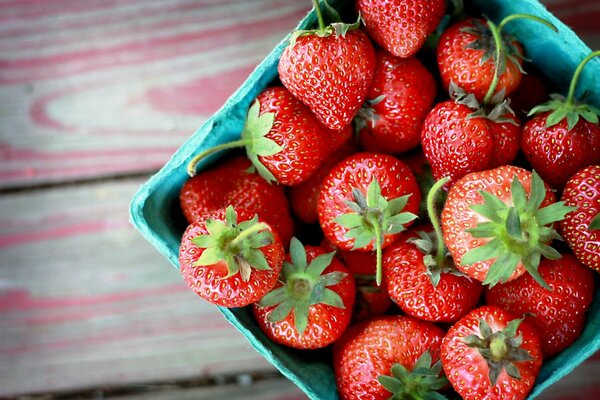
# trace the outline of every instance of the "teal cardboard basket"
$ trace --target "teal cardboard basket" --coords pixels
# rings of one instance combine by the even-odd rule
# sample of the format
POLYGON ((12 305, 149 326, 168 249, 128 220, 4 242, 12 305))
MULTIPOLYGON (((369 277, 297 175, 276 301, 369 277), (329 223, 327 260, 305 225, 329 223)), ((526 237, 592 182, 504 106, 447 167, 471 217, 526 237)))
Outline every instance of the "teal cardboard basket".
MULTIPOLYGON (((186 164, 201 150, 238 138, 243 127, 246 112, 253 99, 272 82, 276 80, 278 60, 287 41, 285 37, 257 67, 244 83, 227 101, 224 106, 200 127, 179 149, 157 174, 151 177, 138 191, 131 203, 131 221, 150 243, 156 247, 174 266, 178 267, 178 246, 186 224, 179 208, 178 197, 180 188, 186 179, 186 164)), ((554 17, 539 2, 532 0, 464 0, 468 5, 497 22, 507 15, 518 13, 534 14, 547 20, 558 28, 559 33, 554 33, 544 26, 528 20, 516 20, 507 25, 505 29, 516 36, 524 45, 527 57, 542 71, 561 92, 566 94, 570 79, 577 65, 591 51, 569 28, 554 17)), ((326 361, 328 355, 319 352, 315 353, 287 349, 273 343, 261 332, 248 309, 228 309, 219 307, 225 318, 241 332, 255 349, 314 400, 332 400, 338 398, 332 367, 326 361)), ((571 371, 600 348, 600 290, 597 290, 583 334, 572 346, 553 359, 545 362, 530 397, 534 397, 571 371)), ((600 106, 600 59, 593 59, 588 63, 581 76, 578 89, 581 94, 585 89, 591 92, 588 100, 596 106, 600 106)), ((299 29, 314 26, 317 20, 312 11, 298 24, 299 29)), ((353 0, 332 2, 337 6, 352 7, 353 0)), ((199 165, 201 169, 216 159, 212 158, 199 165)))

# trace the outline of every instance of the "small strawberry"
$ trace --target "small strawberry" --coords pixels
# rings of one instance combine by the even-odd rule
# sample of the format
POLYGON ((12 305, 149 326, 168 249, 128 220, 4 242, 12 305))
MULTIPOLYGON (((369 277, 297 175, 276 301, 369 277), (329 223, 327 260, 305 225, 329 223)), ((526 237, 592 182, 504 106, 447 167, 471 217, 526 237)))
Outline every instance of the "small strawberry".
POLYGON ((441 370, 439 360, 440 345, 445 332, 434 324, 406 316, 395 315, 375 317, 350 327, 333 347, 333 367, 341 400, 358 400, 363 399, 382 400, 391 398, 406 399, 438 399, 433 392, 442 388, 448 383, 445 378, 439 377, 441 370))
POLYGON ((188 286, 201 297, 214 304, 226 307, 242 307, 259 300, 274 287, 282 267, 284 252, 283 246, 276 232, 267 224, 261 221, 257 215, 253 217, 242 209, 235 210, 230 206, 225 210, 219 210, 205 220, 189 225, 182 237, 179 253, 179 261, 181 272, 188 286))
POLYGON ((378 51, 376 55, 377 59, 377 68, 367 96, 367 100, 357 115, 356 122, 361 145, 365 150, 390 154, 402 153, 415 147, 419 144, 422 124, 432 104, 437 93, 436 84, 432 74, 414 57, 403 59, 391 55, 383 51, 378 51))
POLYGON ((412 229, 412 236, 404 241, 398 241, 387 247, 383 256, 383 273, 389 296, 405 313, 423 320, 438 322, 452 322, 457 320, 474 308, 478 301, 483 289, 479 281, 467 277, 455 268, 442 239, 442 234, 434 204, 436 195, 447 179, 442 179, 435 184, 429 193, 427 201, 430 218, 434 232, 427 226, 412 229))
POLYGON ((573 175, 566 184, 561 199, 566 205, 578 208, 567 214, 559 226, 561 234, 580 262, 600 273, 600 165, 594 165, 585 168, 573 175))
POLYGON ((415 218, 418 211, 421 194, 415 177, 406 165, 392 156, 383 154, 363 152, 355 154, 345 159, 332 168, 323 182, 318 204, 319 221, 325 236, 333 245, 345 250, 370 251, 376 250, 377 257, 376 283, 381 284, 381 259, 382 249, 393 242, 398 236, 415 218))
POLYGON ((350 25, 337 22, 326 27, 317 0, 312 0, 318 17, 319 27, 314 30, 303 30, 294 32, 290 39, 290 43, 284 50, 280 58, 278 66, 279 77, 284 86, 295 96, 308 106, 323 124, 333 130, 341 130, 349 124, 364 101, 375 70, 375 51, 366 34, 359 29, 360 21, 350 25))
POLYGON ((185 217, 189 223, 204 221, 208 215, 232 205, 235 209, 242 208, 252 214, 256 213, 276 230, 283 243, 288 243, 292 236, 294 228, 292 218, 289 212, 288 202, 282 187, 270 184, 257 174, 249 171, 252 165, 245 156, 236 156, 226 158, 213 167, 202 171, 185 182, 182 187, 179 195, 181 208, 185 217))
POLYGON ((324 248, 313 246, 304 246, 294 237, 290 244, 290 253, 283 265, 281 277, 274 289, 253 306, 253 313, 261 329, 275 342, 300 349, 313 349, 325 347, 339 338, 350 323, 355 295, 355 284, 348 270, 334 256, 335 252, 327 253, 324 248))
POLYGON ((552 259, 560 258, 560 253, 548 245, 552 240, 560 237, 552 225, 563 219, 565 215, 574 209, 561 202, 555 202, 555 197, 536 173, 512 166, 502 166, 495 169, 468 174, 460 180, 450 189, 442 214, 443 232, 444 240, 459 270, 471 277, 491 286, 512 280, 527 272, 544 287, 548 287, 537 270, 542 256, 552 259))
POLYGON ((439 40, 437 51, 438 66, 444 87, 448 87, 452 81, 469 93, 473 93, 478 100, 487 103, 496 93, 503 92, 508 97, 519 85, 523 71, 522 66, 523 52, 521 44, 512 37, 502 34, 502 30, 507 23, 518 18, 526 18, 542 23, 555 31, 555 27, 546 21, 535 16, 524 14, 507 15, 497 26, 490 20, 471 18, 466 19, 455 24, 446 29, 439 40))
POLYGON ((600 109, 584 103, 576 102, 574 98, 576 85, 580 74, 587 62, 593 58, 600 55, 600 51, 596 51, 584 58, 577 68, 573 76, 567 97, 557 94, 551 95, 552 100, 547 103, 537 106, 530 111, 529 115, 534 115, 524 126, 521 142, 521 148, 528 161, 546 182, 554 188, 561 189, 570 177, 581 169, 589 165, 600 163, 600 126, 598 120, 600 109))
POLYGON ((541 346, 535 330, 531 326, 502 309, 491 306, 484 306, 472 311, 453 325, 443 339, 441 351, 441 357, 443 368, 449 381, 464 400, 478 399, 524 399, 530 391, 539 372, 542 362, 541 346))
POLYGON ((538 271, 551 290, 543 289, 530 275, 524 275, 513 281, 495 286, 487 291, 485 296, 487 304, 499 307, 523 319, 536 329, 541 342, 544 359, 554 356, 569 346, 578 338, 582 331, 585 319, 585 314, 591 303, 594 295, 594 275, 592 271, 584 266, 571 254, 563 254, 562 258, 558 260, 542 259, 538 271))
POLYGON ((434 31, 443 17, 445 8, 445 1, 441 0, 389 0, 385 1, 375 0, 356 0, 357 8, 365 25, 365 29, 371 38, 390 53, 398 57, 409 57, 415 54, 424 44, 428 35, 434 31))
POLYGON ((425 120, 421 134, 421 142, 424 153, 432 168, 433 177, 438 180, 444 177, 450 177, 449 186, 467 173, 489 169, 512 162, 518 154, 521 129, 517 120, 509 106, 508 101, 501 101, 502 93, 491 101, 495 103, 490 111, 486 105, 480 105, 473 94, 468 94, 451 82, 449 90, 453 99, 439 103, 430 111, 425 120))

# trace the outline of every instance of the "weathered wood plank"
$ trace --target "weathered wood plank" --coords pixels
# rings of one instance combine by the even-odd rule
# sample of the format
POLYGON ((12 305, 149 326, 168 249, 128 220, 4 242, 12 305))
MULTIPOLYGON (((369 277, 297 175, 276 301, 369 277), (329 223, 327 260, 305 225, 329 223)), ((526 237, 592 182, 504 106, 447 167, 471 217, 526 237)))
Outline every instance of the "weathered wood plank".
POLYGON ((225 321, 217 310, 187 289, 177 270, 168 264, 128 223, 127 204, 142 180, 121 181, 44 190, 0 196, 0 395, 53 391, 95 386, 177 379, 273 369, 247 343, 243 336, 225 321))

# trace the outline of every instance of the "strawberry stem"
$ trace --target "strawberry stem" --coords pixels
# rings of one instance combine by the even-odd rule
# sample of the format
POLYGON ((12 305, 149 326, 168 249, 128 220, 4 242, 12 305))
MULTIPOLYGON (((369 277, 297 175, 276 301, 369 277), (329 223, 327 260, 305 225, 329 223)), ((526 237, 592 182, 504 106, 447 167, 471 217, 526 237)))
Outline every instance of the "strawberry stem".
POLYGON ((381 286, 382 276, 382 232, 381 225, 378 219, 374 218, 371 222, 373 226, 375 233, 376 255, 376 282, 377 286, 381 286))
POLYGON ((506 17, 499 23, 497 27, 499 32, 500 32, 505 25, 509 22, 516 19, 529 19, 543 24, 554 31, 554 32, 558 32, 558 29, 554 25, 547 21, 541 18, 534 15, 528 14, 513 14, 506 17))
POLYGON ((317 0, 313 0, 313 6, 315 10, 317 17, 319 26, 319 30, 324 30, 326 26, 325 25, 324 21, 319 4, 319 1, 317 0))
POLYGON ((437 211, 435 208, 435 203, 436 197, 441 187, 447 183, 450 179, 449 177, 444 177, 436 182, 429 191, 426 199, 427 211, 432 226, 433 226, 437 239, 437 250, 434 258, 436 265, 440 266, 444 264, 444 262, 446 251, 441 228, 437 211))
POLYGON ((244 230, 243 230, 228 244, 228 248, 232 248, 233 249, 237 247, 242 242, 247 238, 256 233, 262 230, 268 229, 270 226, 263 222, 261 222, 252 225, 244 230))
POLYGON ((206 150, 197 155, 188 163, 187 170, 189 176, 191 177, 195 176, 198 163, 208 156, 212 154, 223 150, 240 147, 244 147, 248 144, 252 143, 253 139, 242 139, 229 142, 225 143, 206 150))
POLYGON ((591 59, 595 57, 600 56, 600 50, 593 52, 583 59, 580 63, 575 71, 572 79, 570 85, 569 90, 565 104, 568 106, 573 106, 574 102, 575 90, 578 79, 584 67, 591 59))

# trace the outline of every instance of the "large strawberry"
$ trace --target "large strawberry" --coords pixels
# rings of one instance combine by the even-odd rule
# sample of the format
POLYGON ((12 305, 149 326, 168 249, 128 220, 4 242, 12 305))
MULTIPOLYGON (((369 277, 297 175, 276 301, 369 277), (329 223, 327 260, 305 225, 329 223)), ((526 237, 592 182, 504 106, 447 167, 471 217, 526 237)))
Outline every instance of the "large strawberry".
POLYGON ((417 53, 425 42, 428 35, 435 30, 444 14, 445 6, 445 0, 389 0, 385 1, 377 0, 357 0, 356 3, 367 32, 371 38, 393 55, 400 57, 409 57, 417 53))
POLYGON ((447 384, 446 379, 439 377, 441 370, 439 363, 440 346, 445 332, 434 324, 406 316, 395 315, 376 317, 350 327, 333 347, 333 367, 341 400, 358 400, 363 399, 382 400, 390 398, 407 399, 435 399, 433 392, 442 388, 447 384))
POLYGON ((598 120, 600 109, 587 104, 575 101, 575 89, 580 74, 587 62, 593 58, 600 55, 600 51, 596 51, 584 58, 577 68, 573 76, 567 97, 557 94, 551 95, 552 100, 547 103, 537 106, 530 111, 529 115, 535 114, 524 126, 521 144, 521 148, 527 159, 545 181, 554 188, 561 189, 570 177, 581 169, 589 165, 600 163, 600 127, 598 120))
POLYGON ((401 153, 416 147, 420 141, 420 134, 423 121, 431 107, 437 92, 435 80, 430 72, 414 57, 403 59, 391 55, 383 51, 377 51, 377 68, 367 96, 367 100, 357 115, 357 128, 361 145, 365 150, 393 154, 401 153))
POLYGON ((257 215, 253 217, 242 209, 235 210, 230 205, 227 209, 220 210, 209 216, 204 221, 191 224, 185 231, 180 244, 179 257, 180 270, 188 286, 201 297, 214 304, 226 307, 242 307, 259 300, 274 287, 281 270, 285 253, 281 242, 276 232, 267 224, 261 221, 257 215))
POLYGON ((348 270, 334 256, 334 252, 327 253, 324 248, 313 246, 304 246, 294 237, 290 245, 290 253, 283 265, 282 274, 276 287, 253 306, 253 313, 260 327, 273 341, 288 346, 303 349, 313 349, 325 347, 339 338, 350 323, 355 295, 355 283, 348 270))
POLYGON ((227 157, 214 167, 202 171, 184 183, 180 192, 180 204, 184 215, 189 223, 204 221, 208 215, 231 205, 236 209, 243 208, 250 213, 256 213, 276 230, 283 243, 288 243, 293 234, 293 221, 289 211, 288 202, 282 187, 275 185, 271 185, 256 173, 249 171, 252 165, 246 157, 242 156, 227 157))
POLYGON ((508 96, 518 87, 522 74, 522 63, 523 53, 521 44, 511 36, 501 34, 503 27, 509 22, 518 18, 526 18, 542 23, 556 31, 555 27, 538 17, 524 14, 507 15, 497 26, 490 20, 471 18, 466 19, 455 24, 446 29, 440 38, 437 49, 437 56, 438 66, 444 87, 448 87, 450 82, 454 82, 467 91, 474 94, 477 100, 487 103, 496 93, 503 92, 508 96))
POLYGON ((279 77, 284 86, 295 96, 308 106, 322 123, 331 129, 340 130, 349 124, 364 101, 375 70, 375 51, 366 34, 359 29, 360 21, 350 25, 337 22, 329 26, 325 25, 317 0, 313 0, 319 23, 318 29, 296 31, 291 36, 289 45, 283 51, 278 66, 279 77))
POLYGON ((423 226, 411 229, 411 237, 403 241, 397 241, 386 248, 383 257, 383 267, 384 283, 391 298, 405 313, 424 320, 439 322, 449 322, 456 321, 476 306, 483 289, 481 283, 464 275, 455 268, 442 239, 442 234, 434 204, 436 194, 445 182, 445 178, 437 182, 429 192, 427 200, 429 214, 433 227, 423 226))
POLYGON ((536 329, 541 342, 544 358, 550 358, 571 345, 582 332, 585 321, 585 314, 591 303, 594 295, 594 276, 593 271, 579 263, 572 254, 563 254, 562 258, 558 260, 543 259, 540 263, 539 272, 543 279, 549 285, 550 290, 543 288, 529 275, 524 275, 513 281, 495 286, 487 291, 485 296, 487 304, 499 307, 523 319, 536 329))
POLYGON ((509 106, 507 101, 498 96, 491 100, 495 105, 491 105, 480 104, 474 96, 465 92, 452 82, 449 89, 452 99, 439 103, 430 111, 425 120, 421 134, 421 142, 424 153, 432 168, 433 177, 438 180, 444 177, 450 177, 449 186, 467 173, 489 169, 512 162, 518 153, 521 129, 517 120, 509 106))
POLYGON ((532 388, 542 363, 541 346, 534 328, 511 314, 499 308, 491 306, 484 306, 472 311, 453 325, 443 339, 441 351, 441 360, 448 379, 454 388, 464 400, 487 399, 524 399, 532 388))
POLYGON ((577 207, 577 209, 567 214, 564 220, 560 222, 559 226, 561 234, 580 262, 600 273, 600 165, 594 165, 585 168, 573 175, 566 184, 561 199, 569 206, 577 207))
POLYGON ((295 185, 309 178, 331 152, 344 143, 351 135, 351 127, 338 131, 333 131, 323 126, 305 106, 283 87, 272 87, 266 89, 258 95, 248 112, 241 139, 213 147, 195 156, 188 166, 188 173, 194 177, 197 164, 209 155, 222 150, 238 147, 245 147, 247 156, 261 176, 269 182, 277 182, 284 185, 295 185))
POLYGON ((468 174, 460 180, 450 189, 442 214, 444 241, 456 263, 458 269, 470 276, 490 286, 515 279, 526 272, 532 275, 537 282, 546 287, 547 285, 537 270, 542 256, 552 259, 560 258, 560 253, 548 245, 552 240, 560 237, 552 225, 563 219, 565 215, 574 209, 556 201, 553 194, 537 174, 514 166, 502 166, 494 169, 468 174))
POLYGON ((382 249, 393 242, 398 236, 415 218, 418 211, 421 194, 415 177, 405 164, 393 157, 385 154, 363 152, 355 154, 345 159, 332 168, 322 184, 318 205, 319 221, 325 236, 334 246, 347 250, 370 251, 377 250, 377 264, 376 283, 381 284, 381 259, 382 249))

